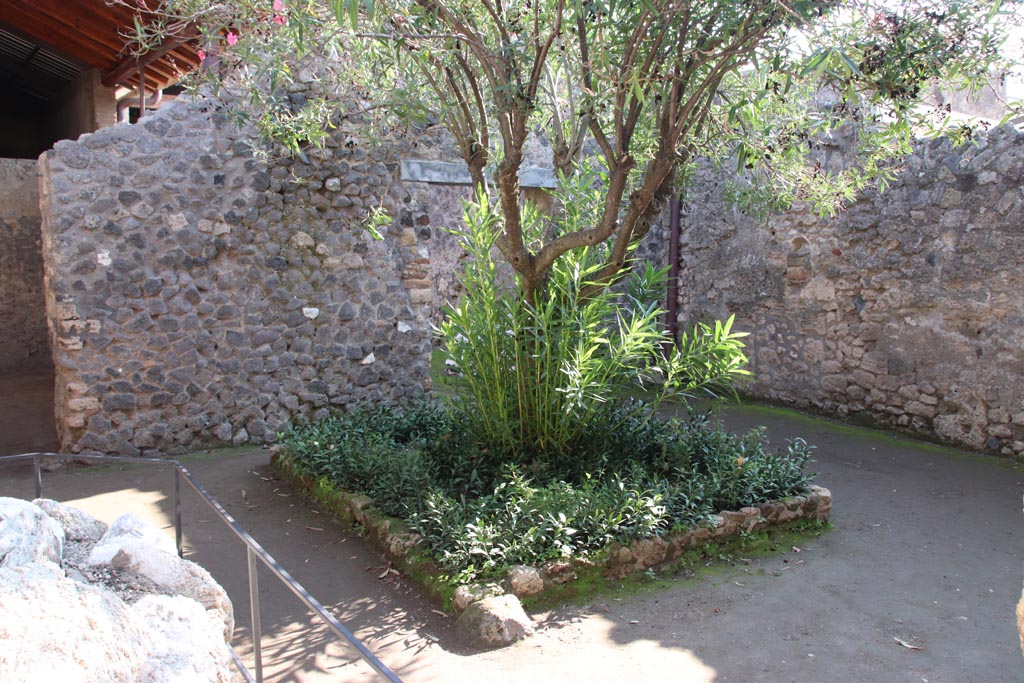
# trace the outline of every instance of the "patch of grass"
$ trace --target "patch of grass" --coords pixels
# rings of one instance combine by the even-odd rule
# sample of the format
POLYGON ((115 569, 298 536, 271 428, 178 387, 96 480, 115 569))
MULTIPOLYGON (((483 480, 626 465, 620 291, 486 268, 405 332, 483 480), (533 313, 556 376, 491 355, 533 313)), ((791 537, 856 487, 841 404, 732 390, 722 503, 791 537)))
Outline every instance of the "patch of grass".
POLYGON ((821 535, 831 528, 831 523, 812 520, 799 520, 785 525, 751 533, 744 533, 688 551, 675 560, 653 570, 628 575, 620 579, 610 580, 603 575, 601 567, 579 568, 576 580, 554 586, 539 595, 523 599, 524 606, 533 611, 544 611, 566 604, 586 605, 597 597, 606 598, 625 598, 678 586, 687 582, 695 584, 708 579, 726 575, 741 566, 747 566, 747 561, 780 556, 821 535))
POLYGON ((829 416, 805 413, 793 408, 744 400, 737 404, 729 405, 720 402, 716 406, 724 409, 741 411, 749 414, 783 418, 811 429, 825 429, 834 434, 849 436, 889 447, 897 447, 938 454, 960 459, 981 460, 993 465, 1018 470, 1024 467, 1024 462, 989 452, 972 450, 936 441, 926 440, 927 435, 915 433, 886 431, 888 427, 869 425, 851 424, 829 416))

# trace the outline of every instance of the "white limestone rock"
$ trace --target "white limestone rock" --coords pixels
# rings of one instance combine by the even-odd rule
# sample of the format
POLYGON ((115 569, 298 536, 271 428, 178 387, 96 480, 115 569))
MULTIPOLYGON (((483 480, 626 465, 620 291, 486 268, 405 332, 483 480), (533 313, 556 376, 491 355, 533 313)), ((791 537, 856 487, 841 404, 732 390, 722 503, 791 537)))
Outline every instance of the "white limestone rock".
POLYGON ((457 613, 461 613, 471 604, 485 598, 502 595, 504 591, 501 586, 496 583, 478 583, 458 586, 455 590, 453 596, 453 607, 457 613))
POLYGON ((100 539, 90 554, 89 563, 94 564, 100 564, 109 563, 119 550, 121 545, 132 540, 139 540, 150 546, 168 553, 176 554, 177 550, 173 540, 170 536, 141 517, 133 513, 127 513, 118 517, 100 539))
POLYGON ((57 681, 64 683, 233 683, 242 679, 232 663, 228 646, 233 629, 233 611, 226 593, 203 568, 176 556, 174 543, 166 533, 133 514, 120 517, 110 529, 81 510, 42 498, 35 503, 0 497, 0 682, 57 681))
POLYGON ((60 564, 65 537, 64 532, 59 523, 50 517, 38 507, 24 500, 4 497, 0 499, 0 567, 13 567, 30 563, 44 561, 60 564))
POLYGON ((205 608, 214 612, 223 625, 225 641, 230 640, 234 627, 233 610, 231 602, 223 588, 205 569, 194 563, 178 557, 174 543, 158 529, 134 515, 124 515, 119 517, 89 555, 88 563, 94 565, 109 565, 117 569, 126 570, 148 579, 164 590, 193 599, 205 608))
POLYGON ((162 596, 152 595, 143 598, 131 606, 131 610, 153 640, 153 649, 135 679, 139 683, 231 683, 238 680, 238 673, 234 666, 223 638, 221 622, 194 600, 180 596, 162 596))
POLYGON ((291 246, 297 249, 312 249, 315 245, 315 240, 308 234, 302 231, 298 231, 292 235, 289 241, 291 246))
POLYGON ((536 595, 544 591, 545 585, 542 573, 536 567, 521 565, 517 565, 510 568, 507 577, 507 583, 511 593, 519 597, 524 597, 536 595))
POLYGON ((82 683, 97 683, 115 681, 134 681, 153 646, 151 637, 134 617, 126 604, 110 592, 63 577, 58 567, 48 561, 35 564, 0 568, 0 664, 0 679, 14 681, 54 681, 82 683))
POLYGON ((109 528, 106 524, 77 508, 48 499, 36 499, 32 503, 39 507, 50 517, 58 522, 64 531, 66 541, 72 542, 76 541, 83 542, 88 541, 95 542, 99 541, 109 528))

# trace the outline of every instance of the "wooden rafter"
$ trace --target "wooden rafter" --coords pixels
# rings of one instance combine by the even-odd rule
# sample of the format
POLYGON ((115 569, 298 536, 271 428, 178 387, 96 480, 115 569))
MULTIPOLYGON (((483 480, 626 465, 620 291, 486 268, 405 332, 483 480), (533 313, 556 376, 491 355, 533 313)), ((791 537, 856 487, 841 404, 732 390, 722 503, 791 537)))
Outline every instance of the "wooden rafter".
POLYGON ((198 66, 199 60, 194 47, 188 44, 198 33, 171 39, 159 48, 139 58, 128 53, 126 33, 133 27, 135 13, 127 6, 115 4, 109 5, 103 0, 0 0, 0 22, 74 60, 97 69, 103 74, 103 84, 110 87, 118 84, 136 86, 139 66, 145 66, 147 91, 163 88, 176 82, 183 73, 198 66))
POLYGON ((148 71, 152 70, 163 74, 165 78, 172 75, 175 70, 163 61, 165 57, 192 41, 200 34, 196 28, 190 28, 182 35, 167 38, 161 46, 146 53, 140 57, 133 56, 126 59, 104 75, 101 82, 107 87, 111 87, 120 83, 130 74, 138 71, 139 67, 145 66, 148 71))

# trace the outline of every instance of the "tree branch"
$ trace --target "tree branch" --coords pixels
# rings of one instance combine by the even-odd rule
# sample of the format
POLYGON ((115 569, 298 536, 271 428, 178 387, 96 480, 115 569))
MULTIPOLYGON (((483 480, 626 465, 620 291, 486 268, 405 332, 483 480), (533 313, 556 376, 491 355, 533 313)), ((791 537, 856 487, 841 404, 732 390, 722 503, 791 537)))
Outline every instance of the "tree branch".
POLYGON ((580 53, 583 84, 590 104, 588 127, 604 157, 606 165, 610 171, 614 171, 618 162, 610 142, 598 121, 598 117, 593 110, 592 98, 596 92, 594 88, 592 66, 590 62, 590 55, 589 42, 586 35, 586 24, 581 14, 577 18, 577 34, 580 53))
POLYGON ((629 174, 633 166, 632 159, 627 158, 610 174, 601 221, 593 228, 575 231, 560 236, 542 247, 535 258, 535 267, 540 272, 544 272, 563 254, 570 249, 587 246, 592 246, 602 243, 614 234, 618 225, 617 220, 619 207, 626 188, 629 174))

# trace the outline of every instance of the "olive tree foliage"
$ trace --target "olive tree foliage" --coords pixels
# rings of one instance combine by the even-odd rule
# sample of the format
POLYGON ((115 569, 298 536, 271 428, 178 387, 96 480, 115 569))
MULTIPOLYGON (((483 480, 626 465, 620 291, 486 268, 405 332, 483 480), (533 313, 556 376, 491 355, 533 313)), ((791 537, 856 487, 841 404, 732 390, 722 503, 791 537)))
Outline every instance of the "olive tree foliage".
POLYGON ((554 262, 570 250, 605 244, 604 265, 594 273, 589 287, 599 289, 620 277, 633 244, 643 238, 690 166, 701 157, 735 162, 751 197, 779 207, 803 199, 830 213, 868 184, 885 184, 899 168, 888 161, 907 151, 914 135, 942 128, 942 112, 916 105, 936 85, 976 92, 1010 68, 1000 52, 1012 28, 1020 24, 1020 3, 1003 0, 423 0, 167 0, 158 11, 141 14, 135 37, 141 51, 185 30, 198 33, 208 55, 217 54, 220 68, 206 70, 207 76, 231 73, 235 83, 254 83, 246 112, 266 130, 295 146, 321 140, 333 120, 331 102, 307 100, 299 107, 285 97, 298 58, 317 57, 321 65, 336 64, 340 78, 360 95, 356 109, 379 112, 375 120, 389 125, 437 117, 450 131, 476 185, 486 190, 501 210, 496 247, 516 272, 524 298, 535 301, 554 262), (564 177, 575 173, 584 154, 600 161, 601 200, 591 223, 568 230, 553 229, 539 236, 525 232, 519 177, 528 143, 540 135, 551 149, 551 165, 564 177), (814 162, 816 146, 839 125, 855 132, 858 162, 838 171, 814 162))

